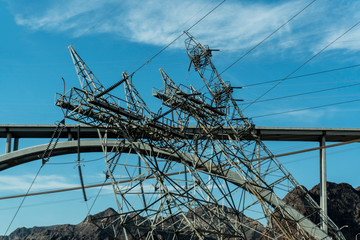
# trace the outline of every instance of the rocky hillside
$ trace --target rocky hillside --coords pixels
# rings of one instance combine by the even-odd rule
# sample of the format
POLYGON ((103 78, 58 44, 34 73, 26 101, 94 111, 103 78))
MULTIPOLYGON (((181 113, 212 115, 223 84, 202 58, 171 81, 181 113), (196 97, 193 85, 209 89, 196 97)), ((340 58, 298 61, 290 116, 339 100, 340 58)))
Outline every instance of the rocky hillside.
MULTIPOLYGON (((90 222, 90 218, 88 217, 83 221, 76 225, 72 225, 68 224, 42 227, 24 228, 18 228, 8 236, 0 237, 0 240, 49 240, 53 240, 88 239, 100 239, 109 240, 113 238, 111 238, 92 223, 90 222)), ((115 210, 110 208, 98 214, 94 215, 94 217, 100 217, 111 216, 117 214, 115 210)))
MULTIPOLYGON (((346 239, 350 240, 355 239, 356 234, 360 232, 360 187, 354 189, 351 185, 344 183, 339 184, 328 182, 327 185, 327 193, 328 215, 341 230, 346 239)), ((284 197, 284 201, 298 210, 302 213, 306 215, 311 215, 311 213, 307 207, 305 202, 301 200, 300 192, 296 189, 284 197)), ((318 185, 309 190, 308 192, 313 199, 319 204, 320 198, 320 185, 318 185)), ((316 223, 320 223, 320 218, 316 213, 311 220, 316 223)))
MULTIPOLYGON (((22 228, 18 228, 8 236, 0 236, 0 240, 15 240, 19 239, 34 240, 44 240, 50 239, 54 240, 81 239, 102 239, 106 240, 111 238, 93 224, 90 219, 102 219, 106 216, 108 221, 112 221, 116 219, 118 215, 112 208, 88 218, 76 225, 70 225, 68 224, 44 227, 22 228)), ((344 183, 338 184, 328 182, 327 186, 328 192, 328 213, 330 217, 339 227, 343 227, 342 231, 347 239, 355 239, 355 235, 360 232, 360 186, 356 189, 349 185, 344 183)), ((306 206, 299 195, 299 191, 294 190, 283 199, 304 214, 307 210, 306 206)), ((252 229, 257 229, 257 231, 247 231, 246 234, 250 240, 260 239, 261 232, 264 231, 264 227, 259 223, 251 219, 244 216, 243 221, 250 223, 252 229)), ((319 203, 319 184, 307 192, 319 203)), ((159 232, 158 239, 172 239, 174 236, 168 232, 159 232)), ((142 217, 130 217, 131 221, 147 222, 143 219, 137 219, 142 217)), ((134 229, 128 229, 129 232, 137 231, 134 229)), ((311 219, 316 223, 320 219, 311 219)), ((124 239, 124 236, 119 236, 120 239, 124 239)), ((179 236, 183 239, 187 238, 184 236, 179 236)), ((105 226, 107 222, 102 222, 105 226)), ((117 228, 121 229, 120 224, 117 228)), ((229 215, 234 214, 229 212, 229 215)), ((148 226, 145 223, 144 227, 148 226)), ((195 210, 194 212, 202 210, 195 210)), ((209 239, 214 239, 210 237, 209 239)))
MULTIPOLYGON (((94 223, 102 226, 108 233, 113 234, 113 226, 120 235, 116 239, 125 240, 126 238, 122 230, 123 228, 117 220, 119 215, 115 210, 110 208, 102 212, 95 215, 86 217, 82 222, 76 225, 72 225, 68 224, 43 227, 24 228, 18 228, 8 236, 0 236, 0 240, 57 240, 75 240, 79 239, 83 240, 88 239, 99 240, 103 240, 113 239, 106 234, 95 225, 94 223)), ((130 214, 127 218, 126 226, 141 226, 140 229, 127 227, 126 232, 131 235, 130 240, 139 240, 146 236, 151 227, 151 222, 140 216, 130 214)), ((254 240, 259 239, 264 227, 256 221, 240 214, 242 222, 244 222, 250 228, 244 228, 243 231, 248 240, 254 240)), ((173 224, 169 222, 170 220, 163 219, 162 221, 164 225, 163 230, 157 231, 156 239, 163 240, 172 239, 176 239, 175 235, 177 235, 178 239, 194 239, 190 236, 177 233, 173 229, 173 224)), ((195 214, 203 216, 207 215, 202 208, 196 208, 185 214, 189 219, 195 214)), ((230 219, 237 219, 238 214, 224 207, 224 211, 230 219)), ((172 219, 180 229, 187 228, 179 215, 176 219, 172 219)), ((204 221, 201 221, 197 224, 205 229, 208 223, 204 221)), ((213 240, 218 239, 210 234, 206 239, 209 240, 213 240)), ((229 229, 223 229, 224 232, 228 234, 235 234, 229 229)))
MULTIPOLYGON (((343 227, 342 231, 345 237, 350 240, 355 239, 356 234, 360 232, 360 187, 354 189, 351 185, 344 183, 338 184, 329 182, 327 183, 328 199, 328 213, 329 217, 333 220, 338 227, 343 227)), ((319 193, 320 189, 319 184, 309 191, 313 198, 319 203, 319 193)))

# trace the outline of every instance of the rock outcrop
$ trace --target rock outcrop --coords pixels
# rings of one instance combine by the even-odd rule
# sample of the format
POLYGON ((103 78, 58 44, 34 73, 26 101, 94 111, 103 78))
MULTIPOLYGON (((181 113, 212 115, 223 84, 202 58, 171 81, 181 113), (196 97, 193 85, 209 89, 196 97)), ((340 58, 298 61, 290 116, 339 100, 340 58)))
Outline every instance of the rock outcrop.
MULTIPOLYGON (((59 240, 82 239, 100 239, 109 240, 113 238, 111 238, 92 223, 91 224, 90 220, 88 216, 84 221, 76 225, 72 225, 68 224, 41 227, 25 228, 26 227, 19 228, 14 231, 8 236, 4 236, 0 237, 0 240, 59 240)), ((94 216, 100 215, 101 216, 108 216, 112 214, 116 214, 116 211, 110 208, 94 216)))
MULTIPOLYGON (((341 230, 346 239, 355 239, 356 234, 360 233, 360 193, 359 188, 355 189, 350 185, 345 183, 335 184, 337 183, 327 182, 327 197, 328 215, 332 220, 341 230)), ((308 208, 306 202, 298 189, 295 189, 284 197, 284 201, 306 216, 312 216, 310 220, 317 224, 321 221, 318 213, 314 212, 309 212, 311 208, 308 208)), ((320 185, 317 185, 308 191, 305 189, 314 200, 319 204, 320 200, 320 185)))
MULTIPOLYGON (((342 231, 346 239, 355 239, 356 234, 360 232, 360 195, 359 186, 356 190, 350 185, 346 183, 342 183, 338 184, 330 182, 327 182, 327 188, 328 214, 329 216, 342 231)), ((321 186, 317 185, 309 191, 313 198, 319 203, 320 195, 320 187, 321 186)))
MULTIPOLYGON (((100 226, 107 231, 110 235, 114 233, 113 226, 118 234, 117 239, 125 240, 124 229, 118 220, 120 215, 114 210, 110 208, 95 215, 86 217, 82 222, 76 225, 67 224, 43 227, 24 228, 18 228, 8 236, 0 236, 0 240, 76 240, 80 239, 107 240, 114 239, 96 226, 100 226)), ((172 239, 193 239, 193 237, 185 234, 184 232, 177 232, 175 228, 185 229, 189 227, 181 215, 170 219, 159 219, 162 223, 162 230, 156 231, 156 238, 161 240, 172 239)), ((247 239, 254 240, 259 239, 264 228, 259 222, 235 212, 225 207, 224 211, 226 218, 235 221, 242 221, 247 227, 242 227, 242 232, 246 235, 247 239)), ((125 217, 126 232, 131 235, 130 239, 138 240, 145 239, 145 237, 151 229, 151 222, 138 215, 132 214, 125 217)), ((196 208, 185 214, 187 218, 191 218, 194 214, 204 216, 208 215, 204 209, 196 208)), ((234 234, 233 230, 227 227, 218 219, 218 224, 223 226, 222 229, 223 232, 230 235, 234 234)), ((214 235, 214 237, 211 233, 207 235, 207 240, 214 240, 218 238, 214 235)), ((204 222, 200 223, 199 228, 206 228, 209 223, 204 222)))
MULTIPOLYGON (((115 210, 109 208, 103 212, 87 217, 80 223, 76 225, 71 225, 67 224, 61 225, 43 227, 23 228, 18 228, 8 236, 0 236, 0 240, 45 240, 52 239, 50 240, 101 239, 107 240, 112 239, 95 225, 94 222, 102 226, 111 233, 110 223, 115 222, 119 215, 115 210)), ((354 189, 351 185, 344 183, 339 184, 327 182, 328 202, 328 214, 338 227, 342 227, 342 231, 346 239, 355 239, 356 234, 360 233, 360 187, 354 189)), ((267 229, 263 227, 260 223, 252 219, 237 213, 237 214, 224 207, 224 211, 228 219, 237 218, 240 216, 242 222, 250 227, 243 230, 247 238, 253 240, 261 238, 262 233, 266 234, 267 229)), ((284 201, 306 215, 311 215, 301 195, 301 191, 295 189, 284 197, 284 201)), ((139 226, 141 225, 141 229, 132 228, 128 228, 127 231, 137 236, 141 235, 141 230, 146 234, 151 225, 150 222, 139 216, 135 216, 129 215, 126 220, 128 225, 139 226)), ((175 232, 170 230, 175 227, 174 223, 179 224, 185 224, 181 215, 170 221, 164 221, 164 231, 158 231, 157 239, 173 239, 175 232)), ((319 203, 319 184, 308 191, 310 196, 319 203)), ((185 214, 190 218, 195 214, 205 216, 204 209, 197 208, 185 214)), ((320 221, 319 217, 313 214, 312 221, 316 223, 320 221)), ((117 221, 114 228, 122 229, 121 224, 117 221)), ((123 232, 119 231, 120 233, 119 239, 125 239, 123 232)), ((231 234, 231 229, 223 229, 224 232, 231 234)), ((187 239, 190 237, 177 235, 182 239, 187 239)), ((209 235, 207 239, 216 239, 216 237, 209 235)), ((204 222, 204 227, 208 224, 204 222)), ((142 238, 135 238, 139 240, 142 238)))

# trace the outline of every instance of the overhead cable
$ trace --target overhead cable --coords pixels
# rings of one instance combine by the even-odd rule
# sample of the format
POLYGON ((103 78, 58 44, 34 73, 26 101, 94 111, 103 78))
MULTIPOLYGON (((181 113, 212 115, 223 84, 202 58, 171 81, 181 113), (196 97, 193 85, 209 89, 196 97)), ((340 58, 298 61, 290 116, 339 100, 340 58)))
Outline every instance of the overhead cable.
POLYGON ((360 64, 356 64, 356 65, 347 66, 338 68, 330 69, 316 72, 305 74, 295 76, 286 78, 287 79, 283 78, 274 80, 272 80, 261 82, 249 84, 242 86, 243 88, 248 87, 249 87, 266 84, 269 83, 277 82, 285 80, 293 79, 310 76, 327 73, 347 69, 358 67, 360 67, 360 64))
MULTIPOLYGON (((76 160, 75 161, 69 162, 64 162, 46 163, 49 165, 72 165, 74 164, 76 160)), ((104 158, 103 156, 98 158, 87 160, 82 160, 81 163, 95 162, 96 161, 103 160, 104 158)))
POLYGON ((4 234, 4 235, 8 235, 7 234, 12 224, 21 208, 27 196, 28 196, 31 189, 41 170, 44 165, 42 164, 39 169, 31 183, 27 190, 26 194, 21 196, 23 197, 21 202, 15 213, 10 222, 4 234))
POLYGON ((78 41, 86 34, 91 30, 100 24, 104 19, 108 17, 120 7, 121 0, 120 3, 118 3, 116 7, 111 8, 111 10, 107 12, 104 16, 99 19, 91 26, 82 33, 76 37, 75 41, 70 44, 71 45, 73 45, 78 41))
POLYGON ((275 30, 262 40, 250 49, 244 54, 241 56, 234 62, 222 71, 219 75, 223 75, 222 74, 233 66, 242 59, 249 54, 263 43, 271 37, 276 33, 282 28, 292 21, 295 18, 299 15, 315 2, 318 0, 314 0, 311 2, 298 12, 284 23, 275 30))
MULTIPOLYGON (((193 19, 211 5, 213 5, 211 4, 217 0, 212 0, 212 1, 208 3, 208 4, 198 11, 188 19, 184 22, 175 30, 172 32, 176 33, 183 29, 185 25, 193 19)), ((146 58, 147 58, 150 53, 151 55, 152 50, 150 50, 142 56, 140 60, 136 61, 136 63, 134 63, 130 66, 127 68, 133 68, 131 67, 136 66, 140 63, 146 58)), ((167 40, 171 38, 173 34, 166 39, 167 40)), ((128 72, 126 69, 125 72, 128 72)), ((163 42, 165 42, 164 40, 163 42)), ((174 64, 173 62, 172 64, 174 64)))
POLYGON ((41 157, 42 163, 40 167, 30 185, 27 190, 27 191, 22 200, 14 215, 9 224, 6 230, 4 235, 6 235, 22 206, 31 189, 37 178, 42 168, 49 160, 52 155, 52 153, 56 146, 58 142, 60 136, 65 126, 65 117, 64 119, 58 122, 56 127, 53 133, 50 141, 46 149, 43 153, 41 157), (56 140, 55 141, 55 142, 52 141, 56 140))
POLYGON ((360 139, 354 139, 345 142, 337 143, 323 146, 312 148, 300 150, 295 151, 276 155, 253 159, 250 161, 259 161, 268 159, 276 157, 276 158, 288 156, 296 154, 298 154, 313 151, 335 147, 340 146, 346 145, 348 144, 360 142, 360 139))
POLYGON ((302 64, 280 81, 262 94, 252 103, 248 104, 243 110, 243 111, 259 100, 276 87, 280 84, 285 80, 292 76, 295 73, 308 63, 323 52, 338 40, 341 38, 353 29, 360 24, 360 21, 358 21, 343 33, 336 38, 328 44, 318 52, 312 56, 302 64))
POLYGON ((197 21, 187 29, 184 31, 177 37, 167 45, 158 52, 147 61, 135 70, 130 76, 132 76, 139 70, 149 63, 160 54, 175 42, 187 32, 189 31, 203 20, 219 7, 227 0, 224 0, 221 2, 212 9, 197 21))
MULTIPOLYGON (((329 155, 335 155, 339 153, 347 152, 355 150, 358 150, 359 148, 356 144, 355 147, 350 148, 343 150, 334 151, 330 153, 327 153, 327 157, 329 155)), ((313 160, 308 158, 310 157, 304 157, 302 158, 290 161, 287 161, 282 164, 286 165, 302 161, 311 160, 313 160)))
POLYGON ((360 97, 359 99, 350 100, 348 101, 338 102, 330 104, 321 105, 310 107, 299 109, 292 110, 280 112, 266 114, 254 116, 250 118, 253 118, 251 119, 258 118, 271 116, 284 114, 296 112, 303 111, 307 110, 320 108, 332 106, 344 104, 355 102, 356 102, 360 101, 360 97))
MULTIPOLYGON (((164 51, 181 37, 185 34, 185 31, 181 33, 181 34, 168 44, 159 51, 148 60, 140 66, 134 71, 130 74, 130 78, 131 77, 138 71, 148 64, 155 58, 164 51)), ((192 25, 187 29, 185 30, 187 31, 191 30, 194 27, 209 15, 224 3, 227 0, 224 0, 217 5, 201 18, 192 25)), ((124 77, 123 78, 111 86, 107 89, 106 89, 101 93, 96 96, 96 97, 100 97, 114 89, 126 80, 124 77)))
POLYGON ((360 83, 357 83, 353 84, 347 85, 336 87, 335 87, 324 89, 313 91, 306 92, 295 94, 278 97, 274 98, 266 99, 256 101, 252 101, 249 103, 255 103, 266 102, 270 101, 279 100, 287 98, 295 97, 300 96, 317 93, 329 91, 336 90, 344 88, 346 88, 360 85, 360 83))

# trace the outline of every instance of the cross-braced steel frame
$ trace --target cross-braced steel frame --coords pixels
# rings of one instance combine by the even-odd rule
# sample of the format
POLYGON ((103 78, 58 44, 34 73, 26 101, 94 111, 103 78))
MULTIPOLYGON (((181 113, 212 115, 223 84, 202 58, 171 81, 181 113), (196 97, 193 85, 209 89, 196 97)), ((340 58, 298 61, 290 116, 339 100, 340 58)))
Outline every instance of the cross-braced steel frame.
POLYGON ((124 89, 121 97, 112 95, 104 87, 72 47, 69 47, 82 88, 73 88, 66 93, 58 95, 56 105, 63 109, 64 117, 118 134, 119 145, 111 151, 106 150, 107 134, 98 134, 103 143, 108 177, 112 183, 119 214, 99 219, 93 219, 94 223, 116 239, 332 239, 345 239, 337 227, 321 210, 318 205, 273 155, 260 139, 255 135, 253 123, 244 117, 233 95, 234 87, 222 79, 211 60, 213 50, 197 41, 193 36, 186 32, 185 46, 193 68, 198 74, 203 83, 200 87, 193 85, 188 86, 178 85, 161 69, 160 73, 164 84, 163 88, 155 92, 153 96, 161 100, 162 108, 156 113, 151 112, 133 85, 131 76, 123 73, 121 84, 124 89), (282 200, 285 195, 295 190, 301 197, 306 209, 305 213, 299 211, 282 200), (203 130, 189 136, 186 132, 187 127, 194 126, 203 130), (128 154, 123 153, 121 147, 125 141, 130 143, 131 149, 128 154), (232 129, 233 135, 223 134, 223 138, 218 137, 225 127, 232 129), (328 232, 320 224, 325 218, 328 232))

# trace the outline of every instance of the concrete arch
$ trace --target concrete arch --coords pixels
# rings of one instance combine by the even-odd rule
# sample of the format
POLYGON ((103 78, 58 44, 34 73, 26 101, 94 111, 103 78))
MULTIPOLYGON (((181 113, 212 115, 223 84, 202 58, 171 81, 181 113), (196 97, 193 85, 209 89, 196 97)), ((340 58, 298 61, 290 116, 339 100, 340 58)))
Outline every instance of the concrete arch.
MULTIPOLYGON (((26 163, 36 160, 39 160, 44 152, 48 146, 48 144, 40 145, 23 149, 5 154, 0 156, 0 171, 26 163)), ((64 141, 62 142, 58 142, 55 148, 52 153, 52 156, 66 155, 67 154, 77 153, 78 141, 64 141)), ((81 140, 80 145, 80 151, 84 153, 91 152, 102 152, 101 140, 81 140)), ((111 140, 107 142, 108 152, 114 147, 119 146, 119 141, 111 140)), ((124 146, 124 150, 127 148, 124 146)))
MULTIPOLYGON (((161 158, 179 162, 181 161, 180 158, 184 158, 188 160, 187 163, 191 164, 192 155, 183 153, 181 155, 175 154, 170 150, 151 147, 147 144, 138 142, 132 143, 126 141, 112 140, 108 140, 106 144, 107 150, 108 152, 117 147, 116 151, 123 152, 131 153, 135 153, 134 146, 141 153, 147 155, 155 155, 161 158)), ((49 145, 47 144, 26 148, 5 154, 0 156, 0 171, 36 160, 40 160, 42 155, 49 145)), ((56 156, 77 153, 78 141, 63 141, 57 143, 55 148, 53 149, 52 156, 56 156)), ((80 145, 80 152, 84 153, 95 152, 103 152, 102 144, 100 140, 81 140, 80 145)))

